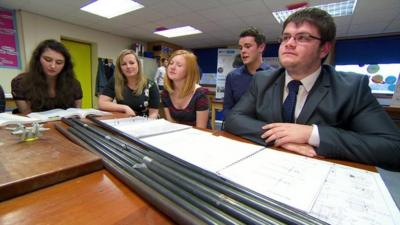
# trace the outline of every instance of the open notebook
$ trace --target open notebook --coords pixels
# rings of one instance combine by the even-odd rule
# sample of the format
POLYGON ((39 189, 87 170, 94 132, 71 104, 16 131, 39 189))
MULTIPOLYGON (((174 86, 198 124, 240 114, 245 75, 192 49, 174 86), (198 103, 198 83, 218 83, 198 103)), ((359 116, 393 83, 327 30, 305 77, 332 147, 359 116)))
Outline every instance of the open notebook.
POLYGON ((387 224, 400 225, 400 213, 385 185, 379 174, 377 173, 297 155, 266 148, 253 155, 217 172, 222 177, 269 197, 302 210, 315 217, 332 224, 357 224, 362 225, 367 224, 382 225, 387 224))
POLYGON ((164 119, 149 119, 145 117, 136 116, 136 117, 125 118, 104 120, 101 121, 132 136, 140 138, 151 136, 168 133, 187 129, 191 128, 191 126, 175 123, 170 122, 164 119))
POLYGON ((0 126, 4 126, 14 124, 24 124, 36 122, 40 122, 41 120, 39 119, 16 115, 9 113, 0 113, 0 126))
POLYGON ((194 129, 180 131, 144 138, 142 140, 170 154, 187 162, 254 191, 283 203, 290 205, 331 224, 387 224, 400 225, 400 213, 382 179, 378 173, 368 171, 302 156, 274 150, 258 145, 249 144, 221 137, 214 136, 210 133, 194 129))
POLYGON ((263 146, 246 143, 219 136, 212 135, 212 133, 192 128, 176 132, 144 138, 142 140, 168 153, 194 165, 208 171, 215 173, 220 170, 233 164, 240 160, 249 156, 264 148, 263 146))
POLYGON ((38 112, 34 112, 27 115, 28 117, 36 119, 43 121, 50 121, 59 120, 62 118, 77 117, 84 118, 88 115, 95 115, 100 116, 107 115, 111 115, 111 113, 95 109, 90 108, 86 109, 76 108, 69 108, 65 110, 63 109, 54 109, 46 111, 38 112))

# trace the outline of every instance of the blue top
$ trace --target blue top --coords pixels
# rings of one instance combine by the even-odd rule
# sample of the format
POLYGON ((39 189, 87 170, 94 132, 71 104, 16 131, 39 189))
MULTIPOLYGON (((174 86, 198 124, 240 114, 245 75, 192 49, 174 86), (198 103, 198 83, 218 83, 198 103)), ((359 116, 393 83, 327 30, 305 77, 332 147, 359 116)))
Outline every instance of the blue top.
MULTIPOLYGON (((247 91, 249 85, 252 80, 254 75, 249 73, 246 66, 242 64, 242 66, 232 71, 227 75, 225 83, 224 98, 223 109, 224 119, 230 111, 234 106, 240 99, 243 94, 247 91)), ((257 70, 257 71, 268 70, 272 70, 274 69, 267 64, 263 62, 257 70)))

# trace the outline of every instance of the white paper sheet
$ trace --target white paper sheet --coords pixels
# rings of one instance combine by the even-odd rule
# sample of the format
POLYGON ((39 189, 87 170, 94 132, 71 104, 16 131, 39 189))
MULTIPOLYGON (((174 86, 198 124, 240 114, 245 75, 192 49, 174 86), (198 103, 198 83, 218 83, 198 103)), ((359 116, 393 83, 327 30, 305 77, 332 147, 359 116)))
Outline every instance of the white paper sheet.
MULTIPOLYGON (((156 147, 183 160, 257 192, 271 198, 304 211, 322 220, 332 224, 347 225, 384 225, 400 225, 400 213, 383 182, 379 174, 367 171, 297 155, 265 148, 262 146, 245 143, 222 137, 213 136, 211 133, 191 128, 140 139, 156 147)), ((112 124, 117 128, 131 134, 139 129, 152 130, 144 125, 150 121, 134 122, 130 119, 120 119, 112 124)))
POLYGON ((130 118, 115 119, 105 120, 101 121, 105 123, 126 133, 135 137, 145 137, 167 133, 191 128, 191 126, 175 123, 173 123, 163 119, 149 119, 142 117, 134 117, 130 118))
POLYGON ((259 193, 307 212, 307 213, 331 224, 346 225, 400 225, 400 213, 378 173, 371 172, 350 167, 272 150, 263 150, 219 172, 221 176, 253 190, 259 193))
POLYGON ((399 224, 400 220, 399 212, 384 184, 378 173, 371 172, 336 164, 332 166, 328 177, 324 183, 314 205, 310 211, 310 214, 327 222, 332 224, 345 225, 372 225, 399 224))
POLYGON ((331 163, 313 160, 309 158, 277 151, 269 149, 265 149, 248 158, 225 169, 218 172, 221 176, 264 195, 302 210, 307 211, 312 205, 316 197, 323 182, 328 174, 331 163))
POLYGON ((153 145, 166 152, 199 167, 211 172, 216 173, 216 171, 220 170, 262 149, 263 146, 245 143, 225 138, 212 135, 208 132, 201 131, 196 129, 185 130, 161 135, 144 138, 142 140, 153 145))

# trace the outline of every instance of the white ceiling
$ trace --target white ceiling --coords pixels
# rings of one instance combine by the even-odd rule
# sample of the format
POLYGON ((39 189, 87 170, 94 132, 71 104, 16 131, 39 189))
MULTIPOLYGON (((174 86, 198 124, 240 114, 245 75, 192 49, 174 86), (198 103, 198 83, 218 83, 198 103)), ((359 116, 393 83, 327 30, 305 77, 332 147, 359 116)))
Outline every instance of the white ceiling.
MULTIPOLYGON (((198 48, 224 46, 236 44, 241 30, 249 26, 255 26, 265 34, 269 42, 275 42, 281 31, 281 25, 273 18, 272 11, 285 9, 286 4, 302 1, 290 0, 136 0, 146 7, 136 11, 110 19, 106 19, 82 11, 78 8, 91 0, 0 0, 0 6, 11 9, 19 9, 74 24, 146 42, 162 40, 188 48, 198 48), (168 39, 152 33, 156 27, 163 27, 172 28, 185 25, 190 25, 201 30, 203 34, 168 39)), ((369 35, 377 35, 400 34, 400 0, 358 0, 354 15, 334 18, 337 24, 337 38, 355 37, 369 35)), ((315 5, 336 2, 331 0, 309 0, 309 5, 315 5)))

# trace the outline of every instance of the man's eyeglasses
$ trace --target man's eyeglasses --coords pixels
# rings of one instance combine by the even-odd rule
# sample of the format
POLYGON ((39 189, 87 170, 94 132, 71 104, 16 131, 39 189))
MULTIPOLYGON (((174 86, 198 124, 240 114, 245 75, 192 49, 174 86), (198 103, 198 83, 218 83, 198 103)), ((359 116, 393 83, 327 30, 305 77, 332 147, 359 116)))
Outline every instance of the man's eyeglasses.
POLYGON ((299 33, 293 36, 292 36, 289 34, 283 34, 279 39, 279 43, 286 43, 293 37, 295 42, 298 43, 308 43, 312 41, 313 39, 317 40, 321 40, 321 38, 314 36, 308 33, 299 33))

